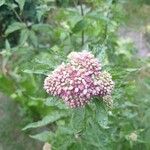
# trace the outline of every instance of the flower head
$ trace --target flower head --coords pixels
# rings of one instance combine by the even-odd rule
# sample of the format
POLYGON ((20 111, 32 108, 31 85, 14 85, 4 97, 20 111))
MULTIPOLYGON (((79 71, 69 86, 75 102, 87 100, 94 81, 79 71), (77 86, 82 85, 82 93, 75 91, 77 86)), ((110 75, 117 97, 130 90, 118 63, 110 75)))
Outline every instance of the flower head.
POLYGON ((130 133, 130 135, 128 137, 130 140, 134 142, 137 141, 138 136, 136 132, 134 132, 130 133))
POLYGON ((82 52, 73 52, 68 55, 68 63, 66 64, 63 63, 59 66, 47 77, 46 78, 44 82, 44 88, 46 92, 52 95, 60 97, 66 104, 72 108, 76 107, 83 106, 89 102, 92 98, 94 96, 100 96, 102 97, 106 95, 110 95, 112 91, 113 87, 113 82, 111 78, 110 74, 109 74, 105 72, 101 72, 101 66, 98 60, 89 52, 84 51, 82 52))

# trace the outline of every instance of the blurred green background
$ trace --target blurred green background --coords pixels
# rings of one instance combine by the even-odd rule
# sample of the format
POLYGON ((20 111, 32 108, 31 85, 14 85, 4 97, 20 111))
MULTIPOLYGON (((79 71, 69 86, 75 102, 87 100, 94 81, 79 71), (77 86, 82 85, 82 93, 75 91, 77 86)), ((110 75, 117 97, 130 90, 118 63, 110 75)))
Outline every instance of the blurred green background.
MULTIPOLYGON (((0 3, 0 150, 41 150, 47 139, 44 138, 43 142, 38 141, 28 136, 47 129, 53 129, 53 125, 58 127, 63 122, 62 120, 49 126, 27 131, 22 131, 22 128, 28 124, 39 120, 56 109, 57 111, 57 106, 53 106, 47 99, 47 96, 43 89, 43 81, 46 74, 54 69, 59 64, 66 59, 67 54, 72 51, 79 51, 83 49, 89 49, 104 63, 103 67, 110 71, 116 84, 113 96, 114 104, 114 108, 107 113, 110 113, 108 124, 111 128, 107 133, 111 136, 106 136, 106 142, 102 148, 95 147, 95 149, 118 150, 150 150, 150 88, 150 8, 150 0, 92 0, 36 0, 1 0, 0 3)), ((68 146, 68 150, 77 149, 85 149, 90 150, 91 147, 77 148, 73 144, 68 146)), ((61 146, 62 139, 59 137, 57 142, 54 141, 56 148, 61 146)), ((42 138, 35 137, 37 140, 42 138)))

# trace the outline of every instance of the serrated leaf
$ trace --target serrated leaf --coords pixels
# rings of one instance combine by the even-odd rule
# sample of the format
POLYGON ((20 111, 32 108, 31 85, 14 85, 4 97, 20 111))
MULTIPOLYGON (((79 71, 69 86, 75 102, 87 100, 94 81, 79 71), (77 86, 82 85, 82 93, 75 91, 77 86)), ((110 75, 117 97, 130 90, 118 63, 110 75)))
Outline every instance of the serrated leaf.
POLYGON ((30 135, 30 137, 41 141, 46 142, 51 141, 52 138, 53 140, 54 135, 55 134, 50 131, 45 131, 43 132, 42 132, 38 134, 34 135, 30 135))
POLYGON ((84 19, 81 20, 77 22, 72 30, 75 34, 76 33, 84 30, 87 26, 88 22, 84 19))
POLYGON ((0 3, 0 7, 5 4, 5 0, 1 0, 0 3))
POLYGON ((109 128, 108 125, 108 116, 107 112, 104 107, 101 101, 100 103, 97 99, 95 102, 97 108, 96 111, 96 118, 98 123, 101 127, 105 129, 109 128))
POLYGON ((45 105, 49 106, 53 106, 57 107, 61 109, 67 109, 67 106, 63 103, 59 101, 61 100, 51 97, 49 98, 47 98, 45 102, 45 105))
POLYGON ((8 50, 12 49, 11 48, 10 44, 8 40, 6 40, 5 43, 5 48, 8 50))
POLYGON ((98 56, 97 56, 102 63, 103 61, 103 66, 108 64, 109 62, 108 61, 108 57, 106 52, 107 48, 103 46, 101 47, 97 47, 97 52, 98 50, 97 54, 98 52, 98 56))
POLYGON ((21 31, 20 38, 20 42, 19 40, 20 45, 24 45, 28 38, 29 34, 29 30, 28 29, 24 29, 21 31))
POLYGON ((128 101, 124 103, 125 106, 134 107, 138 107, 138 105, 132 103, 128 101))
POLYGON ((5 32, 6 37, 8 34, 9 36, 9 34, 21 29, 24 29, 26 27, 25 23, 15 22, 9 26, 8 27, 5 32))
POLYGON ((52 60, 52 58, 48 60, 45 58, 45 60, 43 59, 39 60, 41 59, 35 58, 35 62, 39 64, 46 65, 48 65, 51 69, 55 69, 55 66, 52 60))
POLYGON ((74 130, 69 128, 70 127, 62 127, 60 126, 57 131, 58 133, 62 135, 62 134, 67 135, 73 135, 74 134, 74 130))
POLYGON ((37 31, 48 32, 52 30, 52 28, 49 24, 45 24, 39 23, 41 24, 36 24, 32 26, 32 30, 37 31))
POLYGON ((25 3, 25 0, 15 0, 18 4, 21 11, 22 11, 25 3))
POLYGON ((42 17, 46 12, 50 10, 50 6, 46 5, 46 3, 37 7, 37 14, 36 15, 39 22, 40 22, 42 17))
POLYGON ((38 46, 38 40, 36 35, 34 31, 30 31, 29 36, 32 44, 36 47, 38 46))
POLYGON ((55 0, 46 0, 46 2, 55 2, 55 0))
POLYGON ((76 108, 78 109, 74 109, 73 112, 71 120, 71 124, 72 128, 76 130, 77 131, 79 131, 83 129, 84 127, 84 125, 85 121, 84 123, 85 115, 85 109, 81 108, 76 108))
POLYGON ((88 123, 86 127, 87 128, 85 132, 85 136, 84 136, 86 141, 88 141, 88 143, 95 147, 98 147, 95 149, 100 149, 105 150, 105 146, 104 148, 105 143, 104 143, 106 138, 105 133, 103 130, 101 130, 94 117, 93 119, 91 118, 86 119, 88 120, 88 123))
POLYGON ((131 72, 135 72, 141 70, 138 68, 127 68, 126 71, 131 72))
POLYGON ((37 122, 31 123, 29 124, 25 127, 22 129, 25 130, 30 128, 34 128, 41 127, 54 122, 58 120, 63 117, 66 117, 68 115, 66 113, 60 112, 54 112, 56 111, 53 112, 49 115, 46 116, 41 120, 37 122))
MULTIPOLYGON (((22 71, 25 73, 34 74, 38 74, 47 75, 46 71, 44 70, 32 70, 26 69, 22 71)), ((48 71, 48 70, 47 69, 47 71, 48 71)))
POLYGON ((93 12, 89 12, 86 16, 86 17, 92 19, 97 20, 100 21, 98 20, 108 21, 108 17, 104 16, 104 13, 103 15, 101 11, 91 11, 93 12))

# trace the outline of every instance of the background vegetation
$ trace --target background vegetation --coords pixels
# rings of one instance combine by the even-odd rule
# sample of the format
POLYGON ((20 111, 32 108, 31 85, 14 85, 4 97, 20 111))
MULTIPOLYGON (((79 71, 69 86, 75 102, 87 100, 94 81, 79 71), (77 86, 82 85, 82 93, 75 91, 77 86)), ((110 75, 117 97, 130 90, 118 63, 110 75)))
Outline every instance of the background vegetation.
MULTIPOLYGON (((149 25, 150 20, 148 16, 149 0, 134 0, 131 2, 119 0, 39 0, 1 0, 0 5, 0 89, 2 93, 10 97, 10 101, 14 101, 15 105, 12 109, 16 109, 23 121, 17 121, 19 131, 23 128, 22 132, 34 146, 30 145, 28 149, 25 141, 24 145, 18 146, 18 144, 11 146, 13 144, 9 142, 9 128, 2 129, 0 136, 0 146, 1 149, 15 150, 38 149, 36 144, 29 138, 31 137, 45 142, 49 142, 54 150, 72 150, 76 149, 87 150, 93 149, 98 150, 144 150, 150 149, 150 145, 149 141, 150 135, 150 107, 149 95, 150 85, 150 69, 148 53, 143 57, 137 54, 139 50, 130 40, 118 36, 118 29, 123 26, 129 27, 133 30, 141 29, 140 31, 145 38, 147 45, 147 49, 149 49, 150 30, 149 25), (105 103, 97 101, 84 108, 72 110, 68 108, 54 97, 48 96, 43 89, 43 81, 46 75, 62 62, 65 61, 67 55, 72 51, 80 51, 84 49, 91 51, 102 63, 104 68, 111 73, 115 82, 115 89, 113 93, 114 107, 111 109, 107 107, 105 103)), ((7 121, 2 117, 1 122, 4 122, 13 128, 16 128, 7 121)), ((0 113, 3 114, 3 106, 0 113)))

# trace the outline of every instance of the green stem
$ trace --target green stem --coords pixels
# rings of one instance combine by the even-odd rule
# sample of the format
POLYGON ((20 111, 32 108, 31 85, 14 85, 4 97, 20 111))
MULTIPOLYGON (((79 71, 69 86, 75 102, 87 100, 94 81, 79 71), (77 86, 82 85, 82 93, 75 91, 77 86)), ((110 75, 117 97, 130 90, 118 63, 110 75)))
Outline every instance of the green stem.
MULTIPOLYGON (((84 16, 84 12, 82 2, 82 0, 78 1, 80 2, 81 14, 81 16, 84 16)), ((84 29, 81 34, 81 40, 82 38, 81 43, 82 47, 84 44, 84 29)))

